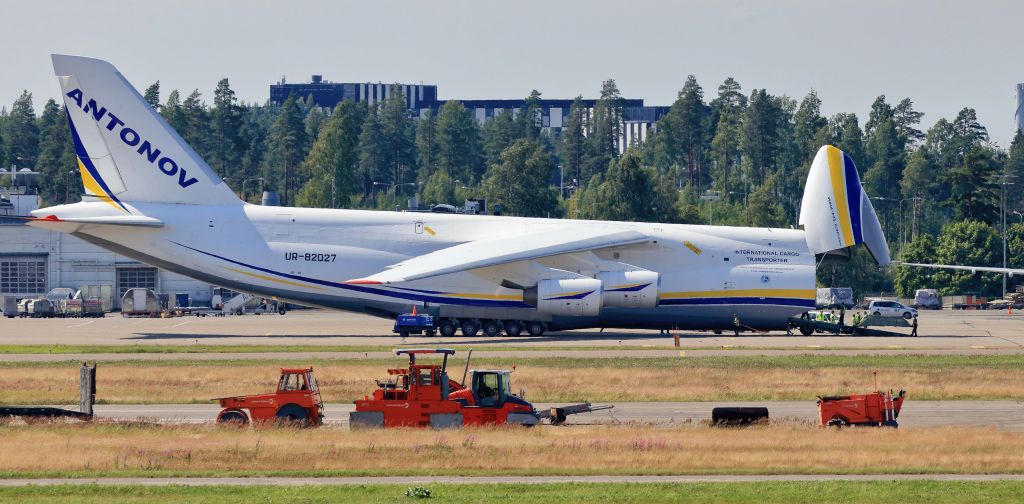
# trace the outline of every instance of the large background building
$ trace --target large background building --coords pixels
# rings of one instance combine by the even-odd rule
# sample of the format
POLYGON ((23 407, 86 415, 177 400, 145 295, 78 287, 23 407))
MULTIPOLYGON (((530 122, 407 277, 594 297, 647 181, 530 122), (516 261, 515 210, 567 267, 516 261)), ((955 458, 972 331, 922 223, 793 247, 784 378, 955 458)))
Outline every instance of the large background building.
MULTIPOLYGON (((293 84, 285 83, 270 85, 270 102, 281 104, 291 95, 302 98, 312 97, 315 104, 323 108, 332 109, 343 100, 375 104, 390 97, 392 84, 376 83, 337 83, 323 80, 322 75, 313 75, 310 83, 293 84)), ((448 101, 458 101, 473 112, 475 118, 481 124, 501 113, 517 114, 525 105, 525 99, 442 100, 438 100, 437 85, 409 84, 398 84, 401 88, 408 108, 419 116, 428 110, 436 111, 448 101)), ((645 106, 643 99, 624 99, 622 134, 619 140, 620 152, 630 145, 644 142, 657 121, 669 111, 668 106, 645 106)), ((566 122, 573 99, 540 99, 541 127, 556 135, 560 133, 566 122)), ((591 113, 597 100, 587 99, 582 102, 587 114, 591 113)))

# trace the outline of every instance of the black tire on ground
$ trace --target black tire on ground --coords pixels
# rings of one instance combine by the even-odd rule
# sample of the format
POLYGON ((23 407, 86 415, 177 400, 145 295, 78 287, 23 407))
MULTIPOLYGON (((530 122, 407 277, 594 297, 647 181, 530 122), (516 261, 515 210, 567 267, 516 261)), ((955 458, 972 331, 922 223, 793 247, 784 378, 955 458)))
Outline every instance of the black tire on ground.
POLYGON ((827 421, 826 426, 829 427, 833 427, 839 429, 850 425, 848 420, 842 417, 836 416, 827 421))
POLYGON ((484 334, 489 337, 493 337, 498 336, 501 332, 501 325, 497 321, 493 320, 487 320, 482 323, 482 329, 484 334))
POLYGON ((810 336, 815 333, 813 328, 800 327, 799 332, 805 336, 810 336))
POLYGON ((767 407, 717 407, 712 409, 712 425, 725 426, 745 426, 755 424, 768 422, 769 418, 769 412, 767 407))
POLYGON ((436 333, 437 332, 433 329, 432 329, 425 331, 425 335, 428 337, 435 337, 436 333))
POLYGON ((875 316, 879 316, 881 315, 879 311, 876 311, 871 315, 875 316))
POLYGON ((399 331, 399 336, 404 339, 408 337, 410 332, 402 330, 404 331, 399 331))
POLYGON ((451 337, 455 335, 458 327, 455 322, 450 319, 445 319, 440 322, 438 329, 442 337, 451 337))
POLYGON ((509 336, 514 337, 519 336, 523 329, 523 325, 520 321, 514 320, 510 320, 503 323, 505 333, 509 336))
POLYGON ((539 336, 543 335, 546 329, 542 322, 533 321, 527 324, 527 332, 532 336, 539 336))
POLYGON ((230 410, 221 413, 217 419, 217 424, 231 426, 241 427, 248 424, 248 418, 243 412, 236 410, 230 410))
POLYGON ((909 312, 904 312, 903 315, 902 315, 905 320, 909 320, 913 318, 913 315, 909 312))
POLYGON ((286 311, 286 306, 283 304, 279 305, 277 310, 279 315, 285 315, 286 311))
POLYGON ((286 404, 279 409, 276 414, 278 425, 305 427, 309 425, 309 420, 307 412, 305 409, 295 404, 286 404))
POLYGON ((474 337, 478 334, 480 327, 473 319, 466 319, 461 322, 460 330, 463 336, 474 337))

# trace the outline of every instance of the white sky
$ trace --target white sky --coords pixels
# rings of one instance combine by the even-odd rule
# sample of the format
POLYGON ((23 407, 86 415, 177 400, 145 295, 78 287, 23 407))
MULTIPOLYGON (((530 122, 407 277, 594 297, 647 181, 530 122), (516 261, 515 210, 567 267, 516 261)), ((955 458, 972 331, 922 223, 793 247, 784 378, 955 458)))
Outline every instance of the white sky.
POLYGON ((812 87, 820 94, 825 114, 856 112, 863 124, 873 98, 884 93, 892 104, 909 95, 924 115, 924 130, 941 117, 952 117, 964 106, 974 107, 995 141, 1006 148, 1013 133, 1014 83, 1024 81, 1024 70, 1013 56, 1024 15, 1024 1, 939 2, 935 1, 639 1, 470 0, 466 1, 193 1, 133 2, 50 0, 0 3, 0 102, 8 107, 24 88, 34 93, 38 111, 45 99, 58 93, 48 55, 55 52, 96 57, 112 62, 139 90, 160 79, 163 99, 171 89, 200 89, 209 103, 217 80, 227 76, 241 100, 264 102, 270 84, 287 75, 289 82, 305 82, 315 72, 332 81, 438 84, 440 98, 521 98, 537 87, 546 98, 596 97, 602 80, 613 77, 626 97, 645 99, 648 105, 669 105, 689 74, 695 74, 710 100, 726 76, 736 77, 748 95, 754 86, 801 99, 812 87))

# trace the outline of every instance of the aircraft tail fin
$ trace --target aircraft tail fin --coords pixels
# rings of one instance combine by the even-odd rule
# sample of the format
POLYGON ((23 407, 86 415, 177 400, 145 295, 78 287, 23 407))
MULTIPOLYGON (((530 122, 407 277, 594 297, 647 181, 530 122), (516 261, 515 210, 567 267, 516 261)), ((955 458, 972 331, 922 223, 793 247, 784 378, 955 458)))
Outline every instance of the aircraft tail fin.
POLYGON ((804 226, 807 244, 811 253, 820 254, 850 247, 863 243, 879 265, 887 265, 890 261, 888 246, 880 224, 869 197, 861 185, 855 164, 849 156, 835 146, 827 145, 820 148, 813 161, 808 176, 802 201, 799 223, 804 226))
POLYGON ((114 67, 105 61, 77 56, 52 55, 55 74, 59 79, 85 192, 85 199, 103 201, 125 213, 132 213, 125 202, 148 202, 215 205, 240 204, 239 200, 228 186, 114 67))

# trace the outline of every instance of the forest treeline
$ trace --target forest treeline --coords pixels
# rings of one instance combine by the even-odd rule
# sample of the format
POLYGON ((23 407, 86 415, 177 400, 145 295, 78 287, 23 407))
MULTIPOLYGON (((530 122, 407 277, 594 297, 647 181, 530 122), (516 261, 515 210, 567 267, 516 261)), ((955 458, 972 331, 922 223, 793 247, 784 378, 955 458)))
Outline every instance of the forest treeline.
MULTIPOLYGON (((864 121, 852 112, 823 116, 820 99, 813 90, 799 100, 757 89, 746 92, 730 77, 708 94, 691 75, 646 141, 618 152, 625 103, 613 79, 602 83, 596 105, 587 109, 577 96, 558 135, 540 126, 540 92, 532 91, 516 114, 497 114, 482 124, 457 100, 421 116, 407 109, 401 86, 392 87, 389 98, 373 106, 344 100, 332 111, 315 106, 310 97, 290 96, 283 104, 240 102, 226 78, 218 81, 210 101, 197 89, 184 96, 176 89, 163 95, 159 81, 146 88, 144 97, 245 201, 258 202, 264 189, 279 191, 283 204, 314 207, 391 209, 416 195, 422 206, 482 197, 508 215, 726 225, 795 227, 806 173, 819 146, 833 143, 852 157, 879 216, 894 256, 906 261, 999 266, 1002 262, 1001 205, 1005 205, 1009 266, 1024 267, 1024 136, 1019 130, 1007 150, 992 143, 973 109, 965 107, 954 117, 926 121, 910 99, 875 98, 864 121)), ((0 165, 32 168, 42 173, 40 192, 46 205, 77 201, 81 192, 64 106, 50 98, 37 115, 30 92, 25 92, 0 113, 0 165)), ((990 295, 1000 293, 1000 275, 874 267, 866 252, 860 249, 847 261, 829 261, 818 268, 821 285, 852 286, 860 293, 894 292, 907 297, 915 288, 934 287, 946 294, 973 292, 990 295)))

